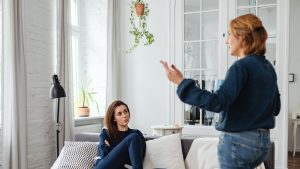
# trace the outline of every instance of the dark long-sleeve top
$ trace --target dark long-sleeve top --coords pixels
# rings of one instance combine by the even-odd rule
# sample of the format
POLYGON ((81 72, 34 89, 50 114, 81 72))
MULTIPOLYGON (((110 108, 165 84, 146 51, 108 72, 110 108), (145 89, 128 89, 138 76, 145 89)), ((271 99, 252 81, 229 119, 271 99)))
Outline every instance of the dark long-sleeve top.
POLYGON ((130 129, 130 128, 126 131, 119 131, 121 135, 119 136, 121 136, 119 140, 115 140, 110 137, 107 129, 103 128, 99 137, 98 155, 99 155, 102 160, 113 148, 114 148, 125 138, 130 134, 133 133, 137 133, 140 137, 142 140, 142 144, 143 156, 145 155, 146 146, 145 141, 145 139, 143 135, 139 130, 135 129, 130 129), (108 146, 105 142, 106 139, 109 143, 109 145, 108 146))
POLYGON ((270 129, 275 127, 275 118, 279 113, 281 105, 280 104, 280 96, 277 84, 277 78, 276 73, 272 65, 264 56, 254 55, 249 55, 237 61, 231 66, 227 72, 224 82, 216 92, 214 93, 198 88, 192 79, 184 79, 179 85, 177 89, 177 93, 179 97, 183 102, 214 112, 220 113, 219 120, 216 124, 215 128, 220 131, 235 132, 257 129, 259 128, 270 129))

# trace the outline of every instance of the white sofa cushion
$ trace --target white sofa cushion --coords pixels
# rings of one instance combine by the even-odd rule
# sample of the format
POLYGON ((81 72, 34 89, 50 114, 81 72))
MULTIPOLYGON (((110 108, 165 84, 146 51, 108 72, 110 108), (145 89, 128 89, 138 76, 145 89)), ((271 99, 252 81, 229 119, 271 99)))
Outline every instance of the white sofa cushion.
POLYGON ((182 152, 181 139, 179 134, 174 134, 172 135, 164 136, 159 138, 147 141, 146 142, 146 153, 143 165, 144 169, 162 168, 173 169, 185 169, 183 157, 182 152))
POLYGON ((51 168, 52 169, 90 169, 92 168, 94 163, 94 159, 97 155, 98 143, 96 142, 71 142, 65 141, 65 145, 60 154, 58 158, 54 164, 51 168))
POLYGON ((189 151, 185 160, 185 165, 187 169, 217 169, 219 168, 218 161, 217 152, 218 138, 213 138, 205 137, 203 138, 198 138, 194 140, 189 151))
MULTIPOLYGON (((217 148, 219 139, 215 137, 213 138, 207 137, 203 137, 205 138, 198 138, 194 140, 189 151, 185 160, 185 163, 186 169, 219 169, 217 150, 217 148)), ((255 168, 258 169, 265 169, 263 162, 259 167, 255 168)))

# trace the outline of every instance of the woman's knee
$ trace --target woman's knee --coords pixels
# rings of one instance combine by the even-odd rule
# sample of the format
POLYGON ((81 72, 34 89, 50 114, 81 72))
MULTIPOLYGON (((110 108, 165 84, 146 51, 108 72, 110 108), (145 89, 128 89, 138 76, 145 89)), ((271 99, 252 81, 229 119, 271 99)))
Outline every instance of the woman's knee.
POLYGON ((93 168, 94 169, 106 169, 104 168, 108 166, 104 163, 99 161, 93 168))
POLYGON ((136 142, 136 140, 139 141, 140 141, 140 136, 136 133, 133 133, 129 134, 126 138, 126 139, 131 140, 135 140, 136 142))

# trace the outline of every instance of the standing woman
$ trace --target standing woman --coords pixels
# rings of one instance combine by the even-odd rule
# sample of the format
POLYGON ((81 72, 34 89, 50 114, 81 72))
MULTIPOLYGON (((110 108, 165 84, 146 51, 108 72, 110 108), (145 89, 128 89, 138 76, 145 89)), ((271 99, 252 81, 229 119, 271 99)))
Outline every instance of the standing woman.
POLYGON ((180 99, 185 103, 199 107, 214 112, 220 113, 219 121, 214 127, 220 131, 218 149, 219 165, 221 169, 252 169, 262 163, 271 147, 269 129, 275 128, 275 116, 279 115, 280 107, 280 95, 278 90, 276 73, 271 63, 265 58, 267 33, 259 18, 252 14, 247 14, 231 20, 226 44, 228 44, 231 55, 240 58, 228 69, 224 82, 216 92, 212 93, 198 88, 192 79, 184 79, 182 73, 173 65, 169 67, 167 62, 161 61, 166 71, 169 80, 178 85, 177 92, 180 99))
POLYGON ((143 161, 145 154, 146 147, 145 140, 142 134, 139 130, 129 128, 128 125, 130 117, 130 112, 128 107, 123 101, 117 100, 109 106, 105 116, 104 121, 105 126, 102 130, 100 137, 98 149, 98 155, 101 157, 96 162, 93 169, 120 169, 124 168, 125 164, 131 165, 133 169, 143 169, 143 161))

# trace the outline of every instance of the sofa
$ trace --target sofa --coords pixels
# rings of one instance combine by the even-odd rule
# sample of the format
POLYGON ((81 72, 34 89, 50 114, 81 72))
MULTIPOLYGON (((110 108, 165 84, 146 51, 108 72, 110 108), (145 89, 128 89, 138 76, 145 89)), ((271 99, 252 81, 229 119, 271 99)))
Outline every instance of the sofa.
MULTIPOLYGON (((79 133, 75 135, 75 141, 78 142, 98 142, 99 138, 99 133, 79 133)), ((183 158, 186 159, 188 153, 194 140, 197 138, 195 137, 181 137, 181 145, 183 158)), ((273 141, 272 143, 272 147, 269 152, 267 157, 264 162, 264 167, 267 169, 274 169, 275 167, 274 162, 275 158, 274 155, 275 147, 273 141)), ((158 138, 156 137, 150 137, 146 136, 145 139, 148 140, 152 140, 158 138)))

